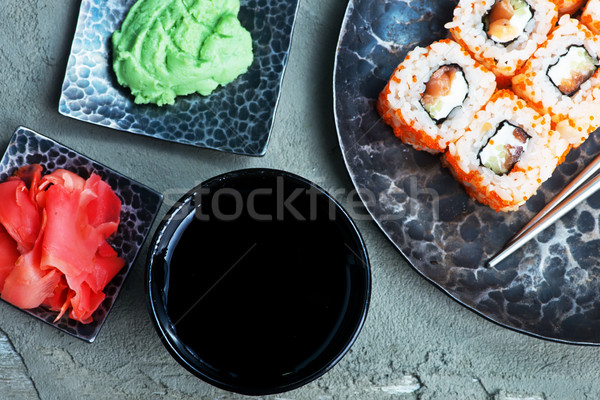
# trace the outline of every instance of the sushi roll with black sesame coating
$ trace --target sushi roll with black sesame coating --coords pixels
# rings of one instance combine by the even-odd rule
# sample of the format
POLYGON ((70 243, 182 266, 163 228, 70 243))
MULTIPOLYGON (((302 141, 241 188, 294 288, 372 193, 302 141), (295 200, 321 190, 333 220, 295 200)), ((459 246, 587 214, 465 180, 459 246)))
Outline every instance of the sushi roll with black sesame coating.
POLYGON ((547 41, 541 45, 519 73, 512 79, 512 88, 516 94, 528 101, 537 111, 551 116, 554 129, 573 147, 579 146, 600 124, 600 74, 599 70, 600 42, 596 36, 577 20, 566 15, 560 18, 559 23, 549 36, 547 41))
POLYGON ((378 99, 377 108, 384 121, 392 127, 394 132, 403 142, 412 146, 418 150, 423 150, 434 154, 444 152, 449 142, 455 140, 467 126, 476 112, 483 107, 496 88, 494 75, 484 67, 478 63, 456 42, 446 39, 435 42, 426 48, 418 47, 411 51, 396 69, 378 99))
POLYGON ((510 81, 517 71, 536 49, 538 45, 544 42, 548 33, 558 20, 558 10, 557 5, 549 0, 460 0, 454 11, 453 20, 445 25, 452 37, 470 52, 474 58, 484 65, 497 76, 499 88, 505 88, 510 86, 510 81))
POLYGON ((552 131, 549 118, 538 113, 524 101, 508 90, 498 90, 486 106, 475 115, 472 123, 461 138, 450 144, 442 159, 453 175, 465 188, 468 194, 478 201, 489 206, 497 211, 514 211, 524 204, 551 175, 558 164, 562 162, 568 150, 568 144, 552 131))

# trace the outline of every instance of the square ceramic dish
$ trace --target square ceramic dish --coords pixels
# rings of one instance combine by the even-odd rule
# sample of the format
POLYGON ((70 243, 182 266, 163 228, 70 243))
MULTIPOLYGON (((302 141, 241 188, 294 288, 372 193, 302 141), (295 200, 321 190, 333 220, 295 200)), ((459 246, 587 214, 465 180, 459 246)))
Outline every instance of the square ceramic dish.
POLYGON ((82 0, 76 29, 60 97, 59 112, 65 116, 115 129, 194 146, 253 156, 263 156, 267 147, 284 71, 286 67, 298 0, 242 0, 239 18, 243 26, 250 31, 253 41, 254 61, 247 72, 228 85, 219 88, 206 98, 196 94, 177 98, 173 106, 135 105, 129 90, 119 85, 112 69, 112 33, 119 28, 128 11, 135 0, 82 0))
POLYGON ((162 202, 163 196, 159 193, 42 135, 20 126, 14 133, 0 162, 0 182, 5 181, 19 167, 30 164, 40 164, 44 168, 43 175, 59 168, 63 168, 86 178, 93 172, 97 174, 110 185, 122 202, 121 221, 115 236, 109 240, 121 258, 125 259, 125 265, 121 270, 108 284, 105 289, 106 298, 93 315, 93 322, 85 324, 69 319, 66 315, 54 324, 57 313, 50 311, 43 307, 23 311, 69 334, 89 342, 93 342, 105 320, 148 234, 162 202))

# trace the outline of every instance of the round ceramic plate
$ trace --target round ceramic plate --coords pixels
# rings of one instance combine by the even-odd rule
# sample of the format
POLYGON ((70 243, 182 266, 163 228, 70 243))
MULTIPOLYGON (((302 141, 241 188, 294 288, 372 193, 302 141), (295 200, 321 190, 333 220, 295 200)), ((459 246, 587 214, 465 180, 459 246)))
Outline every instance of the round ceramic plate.
POLYGON ((247 72, 225 87, 220 87, 208 96, 193 95, 177 98, 173 106, 135 105, 129 90, 119 85, 112 69, 112 33, 119 28, 127 12, 136 0, 82 0, 75 33, 63 83, 59 105, 59 112, 68 117, 120 130, 184 144, 240 154, 258 156, 265 155, 284 72, 287 62, 293 28, 298 4, 298 0, 242 0, 238 16, 243 26, 250 31, 253 41, 254 61, 247 72))
POLYGON ((600 194, 593 195, 494 269, 484 264, 589 162, 600 152, 599 133, 593 134, 581 147, 570 152, 566 160, 534 196, 516 212, 499 213, 472 200, 441 164, 439 158, 404 145, 381 120, 375 108, 375 100, 396 67, 414 46, 425 46, 448 35, 443 25, 450 21, 457 2, 452 0, 374 1, 350 0, 343 23, 335 61, 334 94, 336 119, 339 141, 348 170, 362 199, 373 218, 414 269, 453 298, 481 315, 503 326, 538 337, 564 342, 583 344, 600 344, 600 194))

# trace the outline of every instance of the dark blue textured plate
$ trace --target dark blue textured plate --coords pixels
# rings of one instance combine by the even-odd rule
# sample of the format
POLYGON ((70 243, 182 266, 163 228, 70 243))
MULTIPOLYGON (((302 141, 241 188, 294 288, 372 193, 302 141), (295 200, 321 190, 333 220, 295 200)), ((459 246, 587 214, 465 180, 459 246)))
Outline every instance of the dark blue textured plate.
POLYGON ((349 173, 367 208, 377 223, 415 270, 454 299, 483 316, 503 326, 538 337, 562 342, 600 345, 600 193, 591 197, 496 268, 485 268, 485 261, 498 252, 509 239, 600 151, 598 132, 570 154, 536 195, 516 212, 498 213, 470 199, 462 188, 441 165, 439 157, 415 150, 399 141, 380 119, 375 107, 377 97, 398 64, 417 45, 425 46, 447 35, 443 25, 450 20, 457 0, 372 1, 350 0, 342 28, 335 63, 334 94, 337 130, 340 144, 349 173))
POLYGON ((247 72, 228 85, 218 88, 209 96, 192 95, 178 98, 173 106, 135 105, 129 90, 119 85, 112 69, 112 54, 111 35, 119 27, 127 12, 135 0, 82 0, 77 26, 67 66, 59 104, 59 112, 64 115, 87 122, 179 143, 257 157, 265 154, 267 147, 284 71, 286 66, 298 1, 294 0, 242 0, 239 18, 243 26, 250 31, 253 41, 254 61, 247 72))
POLYGON ((93 322, 85 324, 70 319, 65 314, 57 323, 53 322, 58 313, 50 311, 42 307, 23 311, 69 334, 89 342, 93 342, 105 320, 147 236, 164 197, 159 193, 46 137, 20 126, 14 133, 0 162, 0 182, 6 180, 18 168, 25 165, 37 163, 44 167, 43 175, 54 170, 61 168, 71 171, 85 178, 94 172, 110 185, 122 202, 120 226, 110 242, 117 252, 126 262, 124 268, 109 282, 104 291, 107 297, 93 315, 93 322))

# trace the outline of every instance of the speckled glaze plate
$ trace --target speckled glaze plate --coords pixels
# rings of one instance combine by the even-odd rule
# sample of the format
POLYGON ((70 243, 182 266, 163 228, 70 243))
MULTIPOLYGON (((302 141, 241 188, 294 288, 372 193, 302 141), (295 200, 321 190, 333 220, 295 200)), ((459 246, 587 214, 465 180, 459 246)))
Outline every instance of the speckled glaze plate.
POLYGON ((126 262, 124 267, 108 284, 105 289, 106 298, 93 315, 93 322, 85 324, 70 319, 65 314, 57 323, 53 322, 58 313, 50 311, 43 307, 23 311, 69 334, 92 343, 97 336, 143 244, 162 203, 163 196, 159 193, 46 137, 24 127, 19 127, 14 133, 0 162, 0 182, 6 180, 18 168, 25 165, 37 163, 44 167, 43 175, 59 168, 66 169, 86 178, 93 172, 97 174, 110 185, 122 202, 121 219, 117 232, 109 241, 117 252, 126 262))
POLYGON ((248 71, 233 82, 214 91, 210 96, 204 97, 196 94, 177 98, 173 106, 135 105, 129 90, 119 85, 112 69, 112 56, 111 35, 121 24, 127 12, 135 0, 82 0, 76 29, 67 66, 59 103, 59 112, 66 116, 115 129, 194 146, 253 156, 260 156, 265 154, 278 101, 282 79, 287 62, 293 28, 297 10, 298 0, 242 0, 239 18, 243 26, 250 31, 253 41, 254 60, 248 71))
POLYGON ((339 141, 347 167, 356 188, 373 218, 414 269, 453 298, 475 312, 503 326, 541 338, 577 344, 600 344, 600 193, 592 196, 493 270, 485 266, 485 261, 490 258, 600 151, 598 132, 592 135, 579 149, 573 150, 537 194, 516 212, 499 213, 470 199, 462 188, 441 165, 439 157, 415 150, 399 141, 380 119, 375 107, 375 100, 396 67, 416 45, 425 46, 447 35, 443 25, 451 19, 456 0, 376 0, 350 0, 342 27, 335 62, 334 93, 336 119, 339 141))

